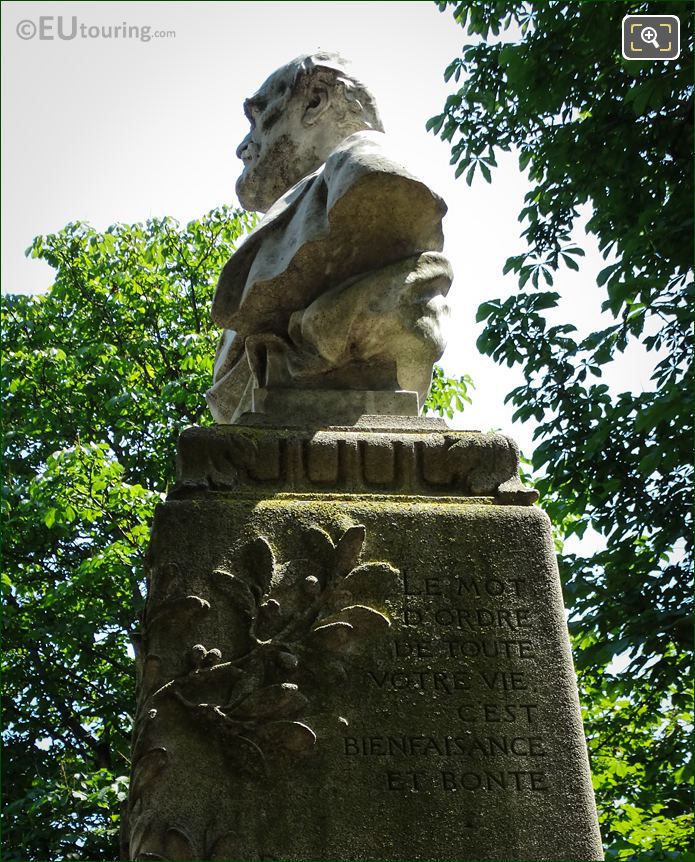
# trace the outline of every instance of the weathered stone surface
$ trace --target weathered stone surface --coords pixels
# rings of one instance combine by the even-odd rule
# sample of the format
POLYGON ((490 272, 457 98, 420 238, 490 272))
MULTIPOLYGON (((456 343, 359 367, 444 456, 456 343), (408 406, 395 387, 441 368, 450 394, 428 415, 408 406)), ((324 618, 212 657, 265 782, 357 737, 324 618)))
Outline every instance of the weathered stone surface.
POLYGON ((240 493, 164 503, 157 512, 150 554, 148 602, 134 750, 130 821, 132 858, 195 859, 602 859, 568 640, 548 521, 537 508, 414 497, 400 502, 320 495, 263 499, 240 493))
POLYGON ((364 416, 359 425, 331 428, 324 430, 269 428, 261 426, 218 426, 214 428, 188 428, 180 436, 177 464, 177 485, 172 495, 179 497, 201 491, 221 491, 237 489, 261 489, 267 494, 283 491, 311 492, 330 490, 334 493, 356 493, 491 497, 500 503, 530 504, 538 498, 537 492, 522 485, 518 477, 519 452, 514 440, 502 434, 449 430, 442 421, 438 431, 432 431, 439 423, 419 418, 409 421, 390 416, 379 428, 376 417, 364 416))
MULTIPOLYGON (((421 409, 430 385, 433 363, 441 356, 445 343, 443 324, 448 314, 446 298, 453 276, 448 261, 442 256, 444 201, 405 166, 384 133, 372 94, 339 56, 322 52, 300 57, 276 71, 244 105, 252 128, 236 152, 245 165, 236 189, 243 207, 265 212, 264 218, 225 265, 217 286, 211 316, 225 330, 218 346, 213 385, 206 397, 215 421, 229 424, 253 408, 253 389, 415 391, 421 409)), ((343 421, 339 415, 326 415, 327 425, 343 421)), ((388 402, 374 406, 388 412, 388 402)))
POLYGON ((337 390, 307 390, 275 388, 256 388, 253 392, 251 413, 242 415, 238 420, 240 424, 252 424, 260 421, 275 425, 281 422, 286 427, 305 427, 309 426, 324 427, 329 424, 351 424, 366 415, 417 416, 419 412, 418 393, 410 391, 337 390))
MULTIPOLYGON (((601 847, 550 526, 544 513, 530 505, 499 505, 500 488, 513 484, 514 445, 502 436, 448 431, 439 420, 382 418, 321 432, 237 426, 187 430, 179 443, 179 486, 157 510, 148 560, 148 599, 143 622, 129 815, 130 857, 144 859, 450 859, 473 860, 602 859, 601 847)), ((530 502, 516 480, 517 501, 530 502)))

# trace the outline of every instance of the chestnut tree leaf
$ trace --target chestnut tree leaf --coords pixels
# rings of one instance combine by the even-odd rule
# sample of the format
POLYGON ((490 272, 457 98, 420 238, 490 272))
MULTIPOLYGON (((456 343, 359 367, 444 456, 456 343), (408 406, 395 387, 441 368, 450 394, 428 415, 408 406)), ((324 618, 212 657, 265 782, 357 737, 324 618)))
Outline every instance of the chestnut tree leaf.
POLYGON ((356 599, 363 598, 382 598, 392 594, 398 588, 399 570, 385 562, 370 562, 358 566, 348 573, 344 582, 344 586, 356 599))
POLYGON ((304 711, 308 703, 307 699, 299 690, 297 685, 292 683, 280 683, 265 687, 253 692, 229 712, 230 717, 239 720, 261 719, 273 717, 291 717, 304 711))
POLYGON ((269 543, 262 535, 244 546, 241 553, 241 563, 251 582, 256 589, 259 598, 267 592, 270 586, 272 577, 275 567, 275 559, 273 551, 269 543))
POLYGON ((342 609, 332 617, 321 621, 325 624, 348 624, 359 634, 385 633, 391 625, 389 618, 381 612, 373 608, 362 605, 352 605, 342 609))
POLYGON ((334 568, 335 574, 339 577, 343 577, 349 573, 357 564, 366 536, 366 528, 362 525, 356 525, 349 528, 343 533, 338 542, 336 548, 334 568))
POLYGON ((353 631, 353 627, 350 623, 343 621, 334 621, 332 622, 327 622, 316 627, 311 631, 307 641, 310 646, 317 649, 324 649, 337 652, 343 652, 347 646, 353 631))
POLYGON ((316 742, 316 734, 307 724, 297 721, 280 721, 268 723, 264 725, 255 732, 263 751, 276 750, 291 752, 295 754, 304 753, 312 749, 316 742))
POLYGON ((213 570, 212 577, 212 582, 218 589, 226 594, 232 601, 238 610, 248 618, 252 617, 256 613, 257 602, 248 584, 239 577, 220 568, 213 570))

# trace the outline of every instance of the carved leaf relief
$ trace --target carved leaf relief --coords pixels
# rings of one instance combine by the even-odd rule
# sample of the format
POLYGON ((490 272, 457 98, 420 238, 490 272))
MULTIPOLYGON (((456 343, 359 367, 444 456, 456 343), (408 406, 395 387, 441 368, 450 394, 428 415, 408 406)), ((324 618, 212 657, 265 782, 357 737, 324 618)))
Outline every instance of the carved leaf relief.
MULTIPOLYGON (((186 650, 181 666, 185 673, 161 684, 159 660, 153 654, 145 660, 143 670, 144 710, 155 716, 158 703, 172 697, 205 732, 221 733, 239 768, 255 775, 264 772, 266 752, 302 753, 310 752, 317 738, 306 717, 311 714, 311 698, 300 686, 340 682, 347 674, 345 661, 369 643, 369 638, 386 633, 391 623, 383 608, 383 599, 394 589, 399 572, 386 562, 360 562, 367 532, 363 525, 354 525, 343 532, 335 544, 327 532, 315 526, 303 534, 306 556, 278 563, 269 542, 261 535, 245 545, 233 561, 211 572, 211 584, 216 594, 232 606, 246 628, 247 643, 240 656, 224 658, 219 650, 198 642, 186 650)), ((148 629, 210 609, 210 601, 196 596, 177 595, 173 569, 154 612, 146 621, 148 629)), ((147 758, 160 769, 167 753, 154 749, 143 757, 134 772, 147 780, 147 758)), ((183 839, 172 834, 168 841, 179 848, 183 839)))
MULTIPOLYGON (((297 756, 310 753, 318 740, 311 715, 324 722, 311 703, 313 686, 339 685, 346 677, 351 657, 391 626, 384 600, 396 589, 399 571, 384 561, 360 562, 366 537, 366 527, 356 524, 343 532, 335 544, 327 532, 314 526, 302 534, 305 556, 278 563, 269 542, 261 535, 245 545, 234 560, 211 572, 211 585, 217 598, 229 604, 244 627, 246 643, 239 656, 223 656, 220 650, 199 642, 187 647, 179 664, 183 674, 167 681, 162 679, 161 658, 151 653, 142 663, 140 708, 136 725, 132 790, 130 795, 131 851, 137 859, 185 860, 198 858, 221 859, 240 852, 237 834, 228 832, 209 841, 207 835, 197 842, 176 824, 154 824, 143 809, 143 790, 165 768, 171 755, 154 741, 160 705, 169 701, 190 716, 193 727, 216 735, 237 769, 258 779, 267 774, 268 755, 297 756)), ((146 634, 161 626, 164 633, 211 608, 209 599, 177 593, 178 568, 172 563, 157 583, 153 613, 145 618, 146 634)))

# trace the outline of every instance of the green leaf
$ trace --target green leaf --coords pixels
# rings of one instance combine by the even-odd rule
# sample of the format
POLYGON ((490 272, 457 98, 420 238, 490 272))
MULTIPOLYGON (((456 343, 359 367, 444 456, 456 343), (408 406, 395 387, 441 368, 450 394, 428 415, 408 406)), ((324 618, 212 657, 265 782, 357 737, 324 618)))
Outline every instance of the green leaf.
POLYGON ((534 299, 534 308, 537 310, 542 310, 557 306, 559 298, 559 294, 555 292, 545 292, 536 295, 534 299))
MULTIPOLYGON (((628 7, 607 3, 442 2, 456 17, 467 16, 470 33, 481 37, 461 51, 459 68, 465 82, 464 100, 454 112, 457 159, 465 148, 466 164, 455 174, 472 183, 475 160, 514 151, 531 184, 519 213, 524 247, 519 251, 491 241, 490 252, 504 273, 516 273, 518 294, 498 304, 493 287, 478 311, 478 350, 502 365, 519 364, 523 379, 506 394, 516 420, 534 423, 533 482, 552 521, 567 606, 607 859, 676 859, 689 853, 693 823, 686 767, 692 763, 689 741, 692 719, 691 662, 692 630, 692 442, 693 224, 692 29, 690 16, 682 16, 682 56, 668 63, 629 61, 620 58, 619 37, 624 12, 650 12, 646 5, 628 7), (593 286, 573 280, 558 296, 538 290, 562 264, 575 273, 583 251, 572 240, 584 226, 605 260, 593 286), (598 319, 600 312, 613 315, 576 341, 568 335, 583 321, 598 319), (510 39, 486 39, 508 27, 510 39), (588 382, 603 374, 610 386, 588 382), (551 326, 542 312, 552 307, 551 326)), ((680 15, 681 6, 668 5, 660 10, 680 15)))
POLYGON ((128 778, 119 774, 130 747, 135 675, 131 655, 146 591, 143 566, 154 508, 174 476, 175 438, 186 425, 210 422, 201 410, 199 394, 208 386, 218 333, 207 317, 217 275, 252 221, 246 214, 222 207, 182 228, 172 218, 113 227, 101 232, 78 222, 33 242, 31 255, 53 267, 52 287, 41 295, 4 294, 1 298, 5 333, 3 414, 11 433, 5 435, 4 485, 6 574, 2 583, 13 591, 4 616, 6 644, 3 674, 6 746, 15 754, 4 762, 4 779, 13 794, 4 811, 3 858, 47 858, 115 859, 118 855, 118 813, 127 794, 128 778), (184 381, 179 370, 182 357, 188 366, 184 381), (196 289, 197 317, 190 290, 196 289), (191 267, 198 273, 192 289, 191 267), (74 733, 81 724, 86 737, 74 733))

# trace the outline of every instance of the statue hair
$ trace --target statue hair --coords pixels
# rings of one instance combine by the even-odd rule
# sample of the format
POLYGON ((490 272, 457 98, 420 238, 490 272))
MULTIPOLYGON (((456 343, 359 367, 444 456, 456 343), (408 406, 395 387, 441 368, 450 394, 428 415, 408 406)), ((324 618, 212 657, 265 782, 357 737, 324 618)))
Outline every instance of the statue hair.
POLYGON ((294 95, 300 87, 307 86, 318 80, 339 97, 334 107, 341 121, 354 119, 361 127, 383 132, 384 130, 375 99, 366 85, 353 75, 350 70, 351 63, 339 54, 321 51, 297 57, 285 66, 289 73, 289 95, 294 95))

